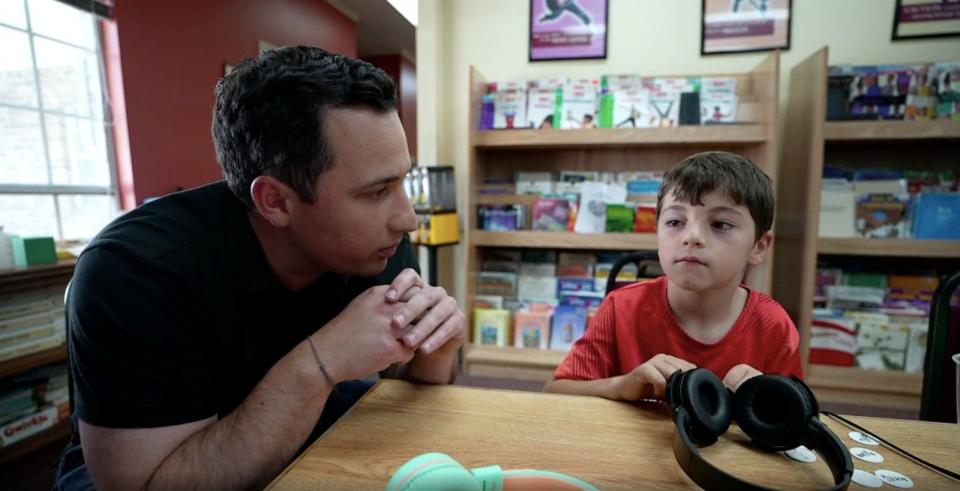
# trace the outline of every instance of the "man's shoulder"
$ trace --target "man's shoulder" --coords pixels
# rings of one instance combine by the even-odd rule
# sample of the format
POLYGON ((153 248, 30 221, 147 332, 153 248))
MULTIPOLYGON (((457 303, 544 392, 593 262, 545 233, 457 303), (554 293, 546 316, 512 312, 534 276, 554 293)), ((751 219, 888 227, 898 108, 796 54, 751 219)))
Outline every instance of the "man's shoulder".
POLYGON ((224 182, 219 182, 176 193, 154 200, 124 214, 105 227, 91 242, 85 251, 94 250, 118 251, 146 262, 154 261, 187 248, 218 240, 219 232, 232 214, 242 213, 242 205, 232 195, 224 182))

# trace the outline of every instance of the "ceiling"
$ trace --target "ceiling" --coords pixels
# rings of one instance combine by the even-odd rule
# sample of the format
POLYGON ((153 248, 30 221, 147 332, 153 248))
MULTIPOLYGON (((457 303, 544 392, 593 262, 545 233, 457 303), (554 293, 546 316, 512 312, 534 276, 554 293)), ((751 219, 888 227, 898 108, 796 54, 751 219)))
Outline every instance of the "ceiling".
POLYGON ((416 42, 415 27, 385 0, 326 0, 329 4, 356 22, 357 26, 357 34, 358 56, 362 57, 392 54, 401 54, 410 61, 415 63, 416 51, 416 42))

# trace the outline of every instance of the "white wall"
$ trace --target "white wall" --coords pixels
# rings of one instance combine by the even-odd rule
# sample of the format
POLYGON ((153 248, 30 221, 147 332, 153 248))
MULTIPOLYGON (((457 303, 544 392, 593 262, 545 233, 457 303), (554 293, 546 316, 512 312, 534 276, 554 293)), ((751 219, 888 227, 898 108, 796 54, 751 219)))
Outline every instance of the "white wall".
MULTIPOLYGON (((468 120, 468 67, 473 64, 488 80, 537 78, 554 75, 575 76, 596 76, 606 73, 639 73, 645 75, 676 75, 738 72, 750 70, 764 58, 766 53, 700 56, 701 0, 609 0, 608 51, 606 60, 528 63, 529 0, 421 0, 417 32, 418 102, 418 148, 422 164, 442 163, 456 166, 461 215, 465 212, 468 120)), ((790 69, 822 46, 830 46, 830 64, 903 63, 960 59, 960 38, 890 42, 895 0, 793 0, 791 48, 781 54, 781 101, 785 100, 790 69)), ((440 269, 455 270, 455 294, 463 301, 463 253, 458 249, 452 262, 441 261, 440 269)), ((782 122, 786 107, 782 102, 780 114, 782 122)))

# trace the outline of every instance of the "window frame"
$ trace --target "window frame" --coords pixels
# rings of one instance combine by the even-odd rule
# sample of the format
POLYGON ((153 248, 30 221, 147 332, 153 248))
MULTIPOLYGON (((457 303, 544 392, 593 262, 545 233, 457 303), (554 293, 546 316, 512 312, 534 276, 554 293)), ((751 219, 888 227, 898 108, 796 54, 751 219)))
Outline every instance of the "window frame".
MULTIPOLYGON (((116 212, 121 210, 115 142, 113 130, 114 118, 109 101, 110 96, 105 65, 103 35, 104 37, 103 19, 88 9, 78 9, 91 16, 90 21, 94 23, 95 45, 93 49, 32 31, 33 27, 28 0, 22 0, 26 25, 25 28, 1 22, 0 27, 27 34, 29 42, 31 60, 37 103, 36 107, 14 104, 0 101, 0 108, 28 111, 38 113, 47 175, 47 184, 17 184, 4 182, 0 178, 0 195, 46 195, 52 198, 56 221, 56 232, 58 240, 71 239, 78 239, 78 237, 64 237, 63 218, 60 207, 60 196, 88 195, 109 196, 116 212), (45 109, 43 98, 40 71, 38 67, 36 42, 37 38, 74 48, 95 55, 99 74, 102 116, 102 121, 92 115, 86 116, 61 111, 45 109), (62 184, 53 184, 54 173, 50 155, 50 145, 46 123, 49 116, 80 119, 101 126, 104 136, 106 163, 109 169, 109 182, 106 186, 62 184)), ((60 2, 72 7, 78 8, 69 2, 60 2)), ((87 240, 93 237, 82 237, 87 240)))

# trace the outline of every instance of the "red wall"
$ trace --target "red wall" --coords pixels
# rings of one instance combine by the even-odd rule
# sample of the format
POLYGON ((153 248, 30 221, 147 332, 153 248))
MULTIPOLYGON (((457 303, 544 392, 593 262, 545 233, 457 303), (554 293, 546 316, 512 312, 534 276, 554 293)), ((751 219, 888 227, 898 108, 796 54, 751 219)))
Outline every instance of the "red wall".
MULTIPOLYGON (((312 45, 356 57, 356 24, 321 0, 209 0, 197 1, 117 0, 114 10, 119 49, 130 156, 130 183, 121 182, 121 189, 132 187, 135 198, 124 197, 124 203, 141 203, 144 198, 174 192, 178 187, 189 188, 219 179, 221 174, 215 158, 210 129, 215 84, 223 74, 223 63, 236 64, 245 58, 257 56, 259 40, 276 46, 302 44, 312 45)), ((118 174, 123 179, 122 168, 118 174)))
POLYGON ((362 58, 366 61, 382 69, 392 77, 398 86, 398 113, 405 131, 409 152, 413 158, 417 155, 416 110, 416 66, 401 55, 381 55, 362 58))

